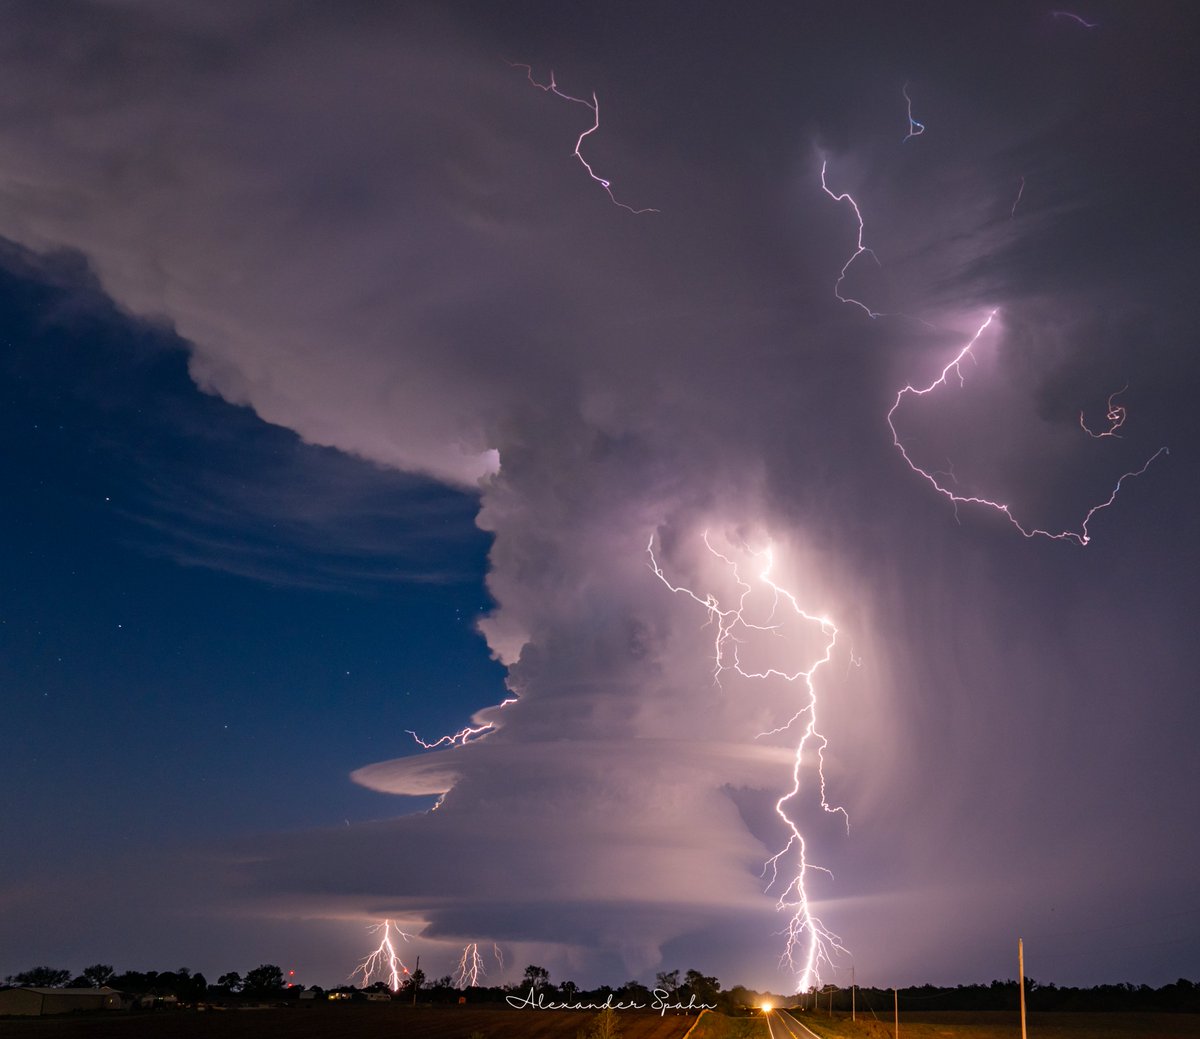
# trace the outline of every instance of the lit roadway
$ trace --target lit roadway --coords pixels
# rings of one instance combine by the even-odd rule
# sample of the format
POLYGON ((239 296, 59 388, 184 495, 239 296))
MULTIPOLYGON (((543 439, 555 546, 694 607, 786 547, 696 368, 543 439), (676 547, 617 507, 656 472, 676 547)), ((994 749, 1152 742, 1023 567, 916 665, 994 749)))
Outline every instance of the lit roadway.
POLYGON ((809 1029, 790 1014, 782 1008, 764 1011, 770 1039, 822 1039, 817 1034, 809 1029))

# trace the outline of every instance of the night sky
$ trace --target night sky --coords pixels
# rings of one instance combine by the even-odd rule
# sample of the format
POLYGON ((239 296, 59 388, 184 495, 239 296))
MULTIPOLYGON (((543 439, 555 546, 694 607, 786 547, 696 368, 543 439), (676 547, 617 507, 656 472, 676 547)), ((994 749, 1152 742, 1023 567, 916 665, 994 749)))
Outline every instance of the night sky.
POLYGON ((0 705, 0 977, 36 965, 231 971, 277 962, 304 983, 338 984, 374 944, 367 927, 388 917, 414 936, 401 951, 433 977, 451 972, 467 942, 488 950, 488 982, 517 981, 528 962, 587 985, 694 967, 729 984, 794 989, 767 861, 788 839, 773 805, 791 785, 797 741, 815 717, 824 747, 825 812, 810 738, 787 812, 806 837, 811 909, 843 945, 821 979, 884 986, 1013 978, 1020 935, 1030 976, 1067 985, 1200 977, 1197 508, 1200 377, 1195 326, 1200 88, 1190 4, 1090 2, 1070 15, 1030 3, 460 4, 70 0, 0 4, 0 705), (770 546, 774 581, 837 635, 807 713, 804 680, 746 678, 719 663, 796 673, 822 657, 825 637, 778 596, 728 643, 705 607, 655 576, 733 609, 742 591, 705 536, 750 582, 770 546), (905 464, 886 419, 899 390, 929 386, 995 310, 995 319, 936 392, 906 397, 892 419, 907 455, 953 495, 1004 503, 1025 531, 1070 532, 1156 455, 1075 538, 1028 537, 994 507, 951 501, 905 464), (482 738, 426 752, 421 740, 490 725, 482 738))

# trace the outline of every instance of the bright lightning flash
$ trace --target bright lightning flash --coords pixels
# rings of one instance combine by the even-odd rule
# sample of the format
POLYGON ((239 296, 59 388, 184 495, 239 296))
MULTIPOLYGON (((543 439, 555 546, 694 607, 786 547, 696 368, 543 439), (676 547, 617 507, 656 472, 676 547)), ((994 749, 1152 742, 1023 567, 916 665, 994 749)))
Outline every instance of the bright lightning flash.
MULTIPOLYGON (((1084 547, 1090 542, 1089 523, 1095 514, 1113 504, 1125 480, 1139 476, 1161 455, 1170 454, 1167 447, 1161 447, 1140 468, 1122 474, 1117 480, 1109 497, 1088 510, 1077 530, 1052 531, 1023 525, 1013 514, 1009 505, 983 497, 958 495, 938 481, 937 475, 921 468, 910 457, 895 426, 894 418, 906 397, 927 395, 947 385, 952 372, 962 386, 964 381, 961 365, 984 332, 992 323, 997 313, 994 308, 970 339, 931 383, 921 389, 908 384, 899 391, 887 415, 887 422, 893 434, 893 443, 912 471, 922 477, 939 493, 955 505, 966 504, 985 506, 999 512, 1026 538, 1045 537, 1054 540, 1071 540, 1084 547)), ((1108 415, 1111 425, 1106 434, 1090 434, 1096 436, 1112 435, 1125 419, 1125 408, 1113 405, 1114 394, 1109 400, 1108 415)))
POLYGON ((458 966, 455 979, 455 988, 462 990, 479 985, 480 979, 486 975, 486 971, 483 965, 483 959, 479 952, 478 943, 471 943, 464 947, 458 966))
POLYGON ((382 933, 382 938, 377 948, 360 962, 349 977, 361 976, 361 986, 366 987, 372 982, 372 978, 385 981, 393 992, 399 991, 410 971, 399 956, 392 938, 393 930, 395 935, 407 941, 412 936, 404 932, 389 919, 385 919, 382 923, 369 928, 369 933, 377 934, 382 933))
MULTIPOLYGON (((464 745, 482 737, 495 730, 496 726, 495 722, 486 722, 476 726, 468 726, 452 734, 443 735, 433 742, 424 741, 414 730, 405 730, 423 749, 432 749, 443 746, 464 745)), ((516 702, 517 697, 509 697, 502 701, 497 707, 502 708, 516 702)))
POLYGON ((712 593, 701 594, 671 583, 655 558, 653 537, 647 547, 651 569, 671 592, 691 598, 706 610, 709 622, 714 628, 714 680, 718 685, 726 671, 751 679, 779 678, 802 687, 801 704, 789 720, 759 737, 800 729, 800 733, 793 760, 792 784, 775 803, 775 811, 789 834, 786 845, 766 862, 763 873, 770 876, 766 890, 778 890, 776 909, 788 915, 781 965, 796 976, 799 990, 819 982, 821 965, 833 966, 833 955, 847 952, 836 934, 828 930, 812 911, 806 886, 811 870, 830 871, 809 862, 807 845, 788 807, 799 795, 806 750, 812 749, 818 775, 820 804, 824 812, 841 815, 849 827, 845 809, 828 803, 822 757, 828 741, 817 731, 817 706, 816 671, 831 660, 838 637, 837 627, 827 618, 806 612, 795 596, 772 579, 773 555, 771 548, 746 553, 757 569, 753 576, 743 576, 741 564, 714 548, 706 531, 703 541, 710 554, 725 566, 739 591, 727 605, 712 593), (803 667, 794 670, 774 668, 752 669, 742 664, 738 648, 753 633, 778 634, 787 615, 818 628, 824 643, 823 652, 803 667))
POLYGON ((566 94, 558 88, 553 70, 550 71, 550 79, 548 83, 540 83, 533 78, 531 65, 508 61, 509 67, 526 69, 528 82, 544 92, 552 93, 563 99, 583 106, 592 112, 593 124, 579 135, 573 153, 592 180, 599 184, 608 195, 613 204, 636 215, 661 212, 654 208, 635 208, 616 199, 611 187, 611 181, 596 174, 592 166, 582 155, 583 140, 600 129, 598 97, 593 91, 591 101, 566 94))

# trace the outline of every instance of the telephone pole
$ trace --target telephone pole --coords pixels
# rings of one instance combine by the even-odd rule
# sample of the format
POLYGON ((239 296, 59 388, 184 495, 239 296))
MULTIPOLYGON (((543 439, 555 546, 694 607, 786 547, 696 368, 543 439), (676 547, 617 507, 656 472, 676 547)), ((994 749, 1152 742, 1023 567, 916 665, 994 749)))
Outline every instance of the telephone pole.
POLYGON ((1025 983, 1025 979, 1023 955, 1023 938, 1018 938, 1018 950, 1019 970, 1020 980, 1019 984, 1020 994, 1020 1005, 1021 1031, 1022 1039, 1027 1039, 1026 1026, 1025 983))
POLYGON ((852 977, 851 993, 852 997, 852 1022, 856 1022, 856 991, 855 968, 853 963, 851 967, 852 977))

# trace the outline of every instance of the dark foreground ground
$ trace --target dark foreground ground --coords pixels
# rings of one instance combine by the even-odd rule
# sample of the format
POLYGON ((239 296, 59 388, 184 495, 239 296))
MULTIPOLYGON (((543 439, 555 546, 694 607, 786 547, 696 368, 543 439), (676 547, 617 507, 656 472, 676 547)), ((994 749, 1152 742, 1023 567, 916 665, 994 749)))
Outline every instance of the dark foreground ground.
MULTIPOLYGON (((0 1036, 7 1039, 191 1039, 385 1039, 469 1039, 477 1033, 485 1039, 574 1039, 597 1015, 587 1012, 475 1007, 417 1008, 396 1005, 319 1005, 307 1007, 253 1010, 197 1011, 181 1010, 136 1014, 117 1011, 41 1018, 0 1018, 0 1036)), ((681 1039, 695 1022, 695 1017, 621 1011, 618 1016, 622 1039, 681 1039)))
MULTIPOLYGON (((1200 1015, 1180 1013, 1030 1013, 1027 1022, 1029 1039, 1200 1039, 1200 1015)), ((1016 1012, 932 1012, 923 1014, 901 1014, 899 1024, 900 1039, 1019 1039, 1021 1034, 1019 1017, 1016 1012)), ((826 1039, 892 1039, 894 1024, 890 1015, 880 1014, 878 1020, 860 1015, 856 1024, 846 1015, 835 1014, 832 1019, 822 1014, 802 1013, 795 1017, 826 1039)), ((787 1030, 776 1027, 774 1036, 787 1036, 787 1030)))

